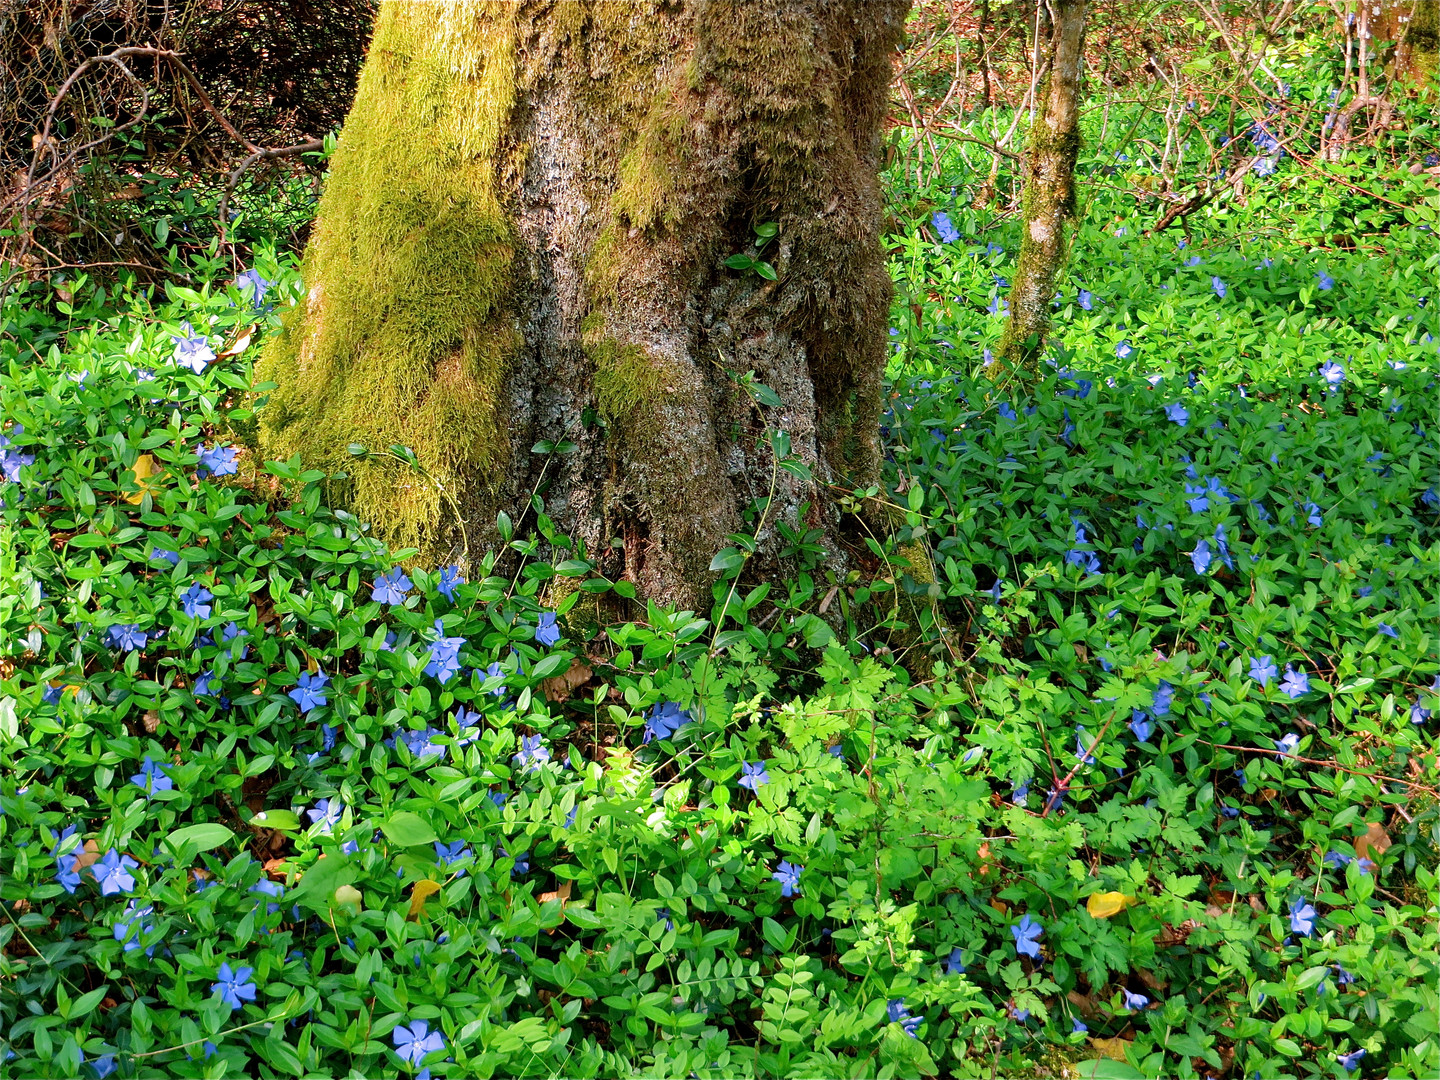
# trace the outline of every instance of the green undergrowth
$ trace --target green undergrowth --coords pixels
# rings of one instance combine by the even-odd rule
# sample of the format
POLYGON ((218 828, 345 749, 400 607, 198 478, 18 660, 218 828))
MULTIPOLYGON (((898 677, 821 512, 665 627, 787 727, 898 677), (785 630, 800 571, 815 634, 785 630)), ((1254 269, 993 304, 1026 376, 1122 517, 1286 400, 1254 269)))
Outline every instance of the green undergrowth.
POLYGON ((291 257, 257 256, 264 294, 243 293, 209 267, 190 288, 29 287, 0 310, 0 762, 0 1057, 5 1075, 886 1076, 1426 1077, 1436 1074, 1437 572, 1440 568, 1432 213, 1422 203, 1389 224, 1385 251, 1310 250, 1294 202, 1323 210, 1333 191, 1256 187, 1249 217, 1218 211, 1178 251, 1173 237, 1147 238, 1134 212, 1093 197, 1056 314, 1062 346, 1036 386, 981 380, 1015 226, 965 210, 960 171, 916 192, 895 179, 897 300, 885 491, 903 527, 871 542, 871 570, 839 574, 807 534, 784 534, 800 569, 789 582, 750 582, 738 548, 716 558, 715 608, 699 613, 635 607, 632 621, 598 627, 593 612, 628 600, 578 553, 552 566, 534 560, 541 538, 566 551, 539 498, 465 568, 416 565, 326 498, 334 478, 256 452, 267 403, 249 360, 305 293, 291 257), (958 236, 937 242, 936 209, 958 236))

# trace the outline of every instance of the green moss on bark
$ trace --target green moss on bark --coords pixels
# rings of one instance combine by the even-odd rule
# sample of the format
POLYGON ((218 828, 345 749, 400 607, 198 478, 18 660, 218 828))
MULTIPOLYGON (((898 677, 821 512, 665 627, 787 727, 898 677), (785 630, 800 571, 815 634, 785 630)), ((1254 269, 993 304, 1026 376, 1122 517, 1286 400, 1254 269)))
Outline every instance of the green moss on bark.
POLYGON ((516 245, 497 192, 495 169, 508 166, 500 141, 514 97, 514 48, 511 5, 451 2, 422 5, 383 4, 352 112, 345 125, 304 265, 308 294, 262 357, 256 374, 279 384, 262 416, 261 437, 267 453, 285 458, 298 451, 307 464, 351 474, 346 493, 353 509, 396 545, 428 547, 436 543, 443 498, 433 481, 382 461, 356 461, 345 453, 352 441, 380 450, 397 442, 413 449, 426 469, 454 491, 495 481, 507 462, 498 408, 505 367, 520 342, 507 313, 516 245))

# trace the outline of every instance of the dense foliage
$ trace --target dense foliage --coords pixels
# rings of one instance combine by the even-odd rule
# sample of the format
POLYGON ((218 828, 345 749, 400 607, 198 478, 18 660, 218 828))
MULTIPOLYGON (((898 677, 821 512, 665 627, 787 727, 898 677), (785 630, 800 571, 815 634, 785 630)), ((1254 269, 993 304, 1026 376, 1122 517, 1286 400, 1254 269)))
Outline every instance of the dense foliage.
POLYGON ((190 287, 34 286, 7 299, 0 350, 0 752, 0 1055, 7 1075, 983 1076, 1074 1070, 1085 1076, 1433 1076, 1440 1067, 1436 986, 1437 477, 1433 213, 1410 175, 1366 179, 1388 195, 1356 206, 1352 190, 1278 169, 1248 181, 1248 203, 1211 212, 1186 242, 1147 236, 1127 197, 1096 184, 1055 314, 1064 343, 1038 386, 995 384, 977 374, 999 331, 1014 228, 968 207, 959 157, 924 190, 895 177, 895 392, 885 421, 897 534, 871 538, 872 570, 840 576, 795 533, 796 579, 760 585, 743 577, 745 537, 716 559, 715 610, 602 618, 629 590, 595 576, 582 551, 553 567, 532 559, 536 534, 557 541, 538 497, 501 551, 471 552, 464 568, 417 566, 327 503, 325 476, 254 456, 250 355, 302 286, 289 255, 262 254, 243 276, 197 257, 190 287), (1314 245, 1342 217, 1357 231, 1353 251, 1314 245))

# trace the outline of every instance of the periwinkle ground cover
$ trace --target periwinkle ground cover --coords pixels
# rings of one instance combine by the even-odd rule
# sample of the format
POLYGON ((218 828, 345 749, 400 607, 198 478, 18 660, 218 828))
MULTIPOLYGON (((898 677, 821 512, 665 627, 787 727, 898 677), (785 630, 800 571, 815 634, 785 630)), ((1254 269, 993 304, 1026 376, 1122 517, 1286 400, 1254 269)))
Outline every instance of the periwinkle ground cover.
POLYGON ((248 351, 222 357, 243 329, 301 294, 293 262, 265 255, 234 286, 56 295, 37 288, 7 301, 1 346, 0 778, 0 1054, 10 1075, 422 1074, 445 1075, 1007 1075, 1084 1059, 1088 1075, 1428 1076, 1438 1069, 1435 987, 1437 461, 1429 219, 1392 223, 1390 256, 1306 251, 1264 206, 1289 164, 1255 176, 1251 218, 1209 218, 1183 249, 1096 195, 1056 307, 1062 349, 1032 389, 979 377, 1012 270, 1013 226, 976 217, 942 180, 921 193, 898 184, 896 350, 886 431, 888 488, 907 518, 874 577, 836 578, 817 557, 767 594, 742 581, 737 643, 708 661, 716 614, 647 610, 631 624, 596 628, 579 601, 611 588, 580 555, 546 566, 523 538, 466 566, 415 566, 328 505, 324 476, 254 457, 248 351), (569 702, 544 685, 582 657, 596 669, 569 702), (900 611, 930 636, 872 625, 874 609, 900 611), (815 613, 831 588, 846 627, 838 637, 815 613))

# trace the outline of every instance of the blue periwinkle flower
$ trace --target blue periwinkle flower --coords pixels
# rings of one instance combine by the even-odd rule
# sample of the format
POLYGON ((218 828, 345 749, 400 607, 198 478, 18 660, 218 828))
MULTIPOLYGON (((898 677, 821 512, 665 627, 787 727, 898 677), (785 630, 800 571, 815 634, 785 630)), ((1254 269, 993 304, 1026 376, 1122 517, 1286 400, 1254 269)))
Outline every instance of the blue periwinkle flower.
POLYGON ((932 217, 932 225, 942 243, 953 243, 959 240, 960 236, 959 230, 955 227, 946 213, 942 212, 935 212, 932 217))
POLYGON ((409 1025, 398 1025, 391 1034, 398 1056, 406 1063, 413 1067, 419 1066, 429 1054, 445 1050, 446 1044, 440 1031, 431 1032, 427 1020, 413 1020, 409 1025))
POLYGON ((413 584, 401 567, 397 566, 387 573, 375 579, 370 600, 393 606, 403 604, 413 584))
POLYGON ((1015 941, 1016 954, 1026 955, 1036 959, 1040 958, 1039 938, 1043 936, 1044 929, 1042 924, 1031 919, 1030 915, 1026 913, 1018 924, 1010 926, 1010 930, 1015 941))
POLYGON ((782 860, 773 874, 771 879, 780 883, 782 894, 785 898, 790 898, 800 891, 800 876, 805 868, 800 864, 795 864, 782 860))
POLYGON ((1165 412, 1168 419, 1179 426, 1184 427, 1188 426, 1188 421, 1190 414, 1183 404, 1177 402, 1165 405, 1165 412))
POLYGON ((297 687, 288 692, 287 696, 294 701, 302 714, 326 705, 328 700, 326 695, 325 688, 329 680, 329 676, 321 672, 314 673, 302 672, 299 677, 297 687))
POLYGON ((256 996, 256 988, 251 979, 255 969, 246 965, 233 970, 228 963, 222 963, 217 973, 217 981, 212 984, 212 993, 218 994, 234 1010, 239 1010, 242 1006, 242 1001, 254 1001, 256 996))
POLYGON ((1302 897, 1291 902, 1289 910, 1289 919, 1291 931, 1302 936, 1310 936, 1313 932, 1314 921, 1317 914, 1315 908, 1302 897))
POLYGON ((560 640, 561 632, 557 625, 557 618, 556 613, 548 611, 541 611, 538 616, 535 632, 535 640, 543 646, 549 647, 554 645, 560 640))
POLYGON ((771 782, 763 760, 762 761, 742 763, 742 775, 738 782, 740 786, 748 788, 753 791, 757 791, 759 787, 771 782))
POLYGON ((1279 671, 1271 655, 1263 655, 1250 660, 1250 677, 1260 683, 1262 687, 1268 687, 1269 682, 1278 675, 1279 671))

